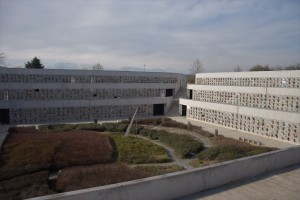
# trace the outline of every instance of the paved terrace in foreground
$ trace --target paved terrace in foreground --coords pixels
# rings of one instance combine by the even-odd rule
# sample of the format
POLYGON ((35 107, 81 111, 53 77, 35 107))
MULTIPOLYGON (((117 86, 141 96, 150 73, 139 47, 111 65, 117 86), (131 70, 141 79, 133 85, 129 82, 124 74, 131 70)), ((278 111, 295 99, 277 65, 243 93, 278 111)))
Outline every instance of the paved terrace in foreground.
POLYGON ((225 127, 221 126, 219 126, 208 123, 192 120, 185 117, 171 117, 172 119, 186 124, 191 121, 191 124, 203 127, 203 129, 213 133, 215 132, 215 129, 219 129, 218 130, 219 135, 223 135, 231 138, 238 139, 239 137, 260 142, 265 146, 272 147, 280 148, 281 149, 290 147, 298 145, 295 143, 291 143, 284 141, 277 140, 272 138, 268 138, 263 136, 258 135, 244 132, 225 127))
POLYGON ((238 182, 195 194, 181 199, 184 200, 219 200, 223 199, 238 200, 242 199, 245 200, 270 200, 268 199, 277 200, 298 200, 300 196, 300 163, 296 166, 290 167, 285 169, 273 172, 247 180, 239 181, 238 182))

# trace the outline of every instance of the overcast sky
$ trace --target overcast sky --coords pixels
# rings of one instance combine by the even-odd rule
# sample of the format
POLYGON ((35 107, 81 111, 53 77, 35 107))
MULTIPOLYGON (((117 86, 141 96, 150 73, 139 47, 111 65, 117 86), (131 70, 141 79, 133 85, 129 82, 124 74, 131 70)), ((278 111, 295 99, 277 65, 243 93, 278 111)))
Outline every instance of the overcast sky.
POLYGON ((236 0, 230 1, 198 0, 160 0, 156 1, 150 0, 114 0, 107 1, 99 0, 0 0, 0 51, 5 53, 7 65, 12 65, 16 60, 21 63, 31 60, 35 55, 43 61, 66 62, 81 64, 93 64, 100 62, 107 70, 120 68, 126 66, 141 68, 145 65, 147 70, 156 69, 174 72, 187 73, 194 59, 199 58, 203 64, 205 72, 231 71, 238 65, 245 69, 255 64, 268 64, 272 66, 285 65, 300 63, 300 0, 236 0))

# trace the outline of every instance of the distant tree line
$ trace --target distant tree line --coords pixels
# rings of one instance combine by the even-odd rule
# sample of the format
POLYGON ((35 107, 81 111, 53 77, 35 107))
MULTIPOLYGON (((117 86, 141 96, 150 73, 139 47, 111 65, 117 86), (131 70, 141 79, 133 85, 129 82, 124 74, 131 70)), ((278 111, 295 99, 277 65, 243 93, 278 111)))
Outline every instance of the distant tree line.
POLYGON ((289 70, 300 70, 300 63, 296 63, 298 64, 294 64, 287 66, 270 67, 269 65, 263 65, 257 64, 253 66, 248 70, 251 71, 272 71, 289 70))

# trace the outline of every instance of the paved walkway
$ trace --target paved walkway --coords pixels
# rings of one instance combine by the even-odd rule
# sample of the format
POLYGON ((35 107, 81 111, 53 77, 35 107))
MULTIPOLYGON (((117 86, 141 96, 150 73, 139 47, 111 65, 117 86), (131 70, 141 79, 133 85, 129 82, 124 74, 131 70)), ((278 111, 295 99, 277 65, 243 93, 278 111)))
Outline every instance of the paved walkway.
POLYGON ((245 180, 230 184, 210 190, 179 199, 186 200, 221 200, 225 199, 232 200, 241 200, 239 199, 248 200, 296 200, 300 199, 300 163, 296 166, 290 167, 285 169, 273 172, 257 177, 253 178, 249 180, 245 180))
POLYGON ((187 124, 189 120, 190 123, 194 125, 200 126, 205 130, 210 131, 208 132, 214 133, 216 128, 217 130, 218 128, 218 133, 221 135, 232 138, 237 139, 240 137, 261 142, 264 146, 280 148, 286 148, 298 145, 296 144, 290 143, 265 137, 262 136, 244 132, 228 128, 207 123, 188 119, 186 117, 182 117, 176 116, 178 117, 170 117, 174 120, 187 124))

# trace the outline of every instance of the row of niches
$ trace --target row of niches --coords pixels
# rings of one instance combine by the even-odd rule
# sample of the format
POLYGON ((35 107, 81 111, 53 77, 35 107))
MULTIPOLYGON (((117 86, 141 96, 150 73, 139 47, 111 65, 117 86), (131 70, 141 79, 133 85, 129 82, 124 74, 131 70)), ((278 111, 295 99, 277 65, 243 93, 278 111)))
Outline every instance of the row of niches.
POLYGON ((131 98, 152 97, 166 97, 166 89, 33 89, 35 90, 29 89, 25 89, 23 90, 19 89, 17 90, 0 90, 0 99, 5 101, 12 100, 40 100, 63 99, 97 99, 120 98, 131 98))
POLYGON ((229 92, 217 91, 195 90, 193 92, 193 99, 197 101, 201 101, 217 103, 222 103, 234 105, 245 106, 259 108, 277 110, 295 112, 300 112, 300 96, 291 96, 279 95, 281 96, 275 95, 253 94, 245 93, 229 92))
POLYGON ((187 117, 196 120, 203 121, 224 126, 244 131, 266 136, 283 140, 295 142, 300 143, 300 123, 293 123, 286 121, 282 121, 257 117, 250 116, 215 110, 195 107, 190 107, 187 112, 187 117))
POLYGON ((29 74, 0 74, 0 83, 10 82, 33 83, 169 83, 173 84, 178 83, 178 79, 174 77, 160 77, 154 76, 150 77, 138 76, 101 76, 79 75, 49 75, 29 74))
POLYGON ((24 123, 37 123, 50 122, 73 121, 92 121, 95 119, 110 119, 127 118, 131 117, 134 113, 137 107, 139 108, 137 113, 137 117, 148 117, 153 115, 153 105, 125 105, 103 106, 97 106, 89 107, 91 106, 75 107, 64 107, 42 108, 35 108, 13 109, 10 110, 10 122, 19 124, 24 123))
POLYGON ((196 78, 195 84, 206 85, 216 85, 237 86, 248 86, 267 87, 288 87, 299 88, 300 86, 300 77, 291 77, 289 78, 283 77, 279 78, 196 78))

